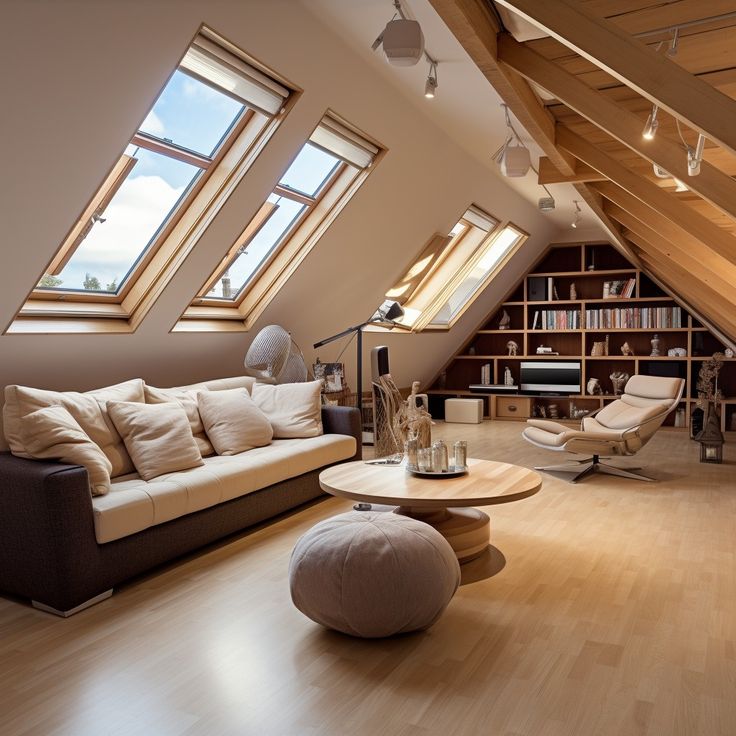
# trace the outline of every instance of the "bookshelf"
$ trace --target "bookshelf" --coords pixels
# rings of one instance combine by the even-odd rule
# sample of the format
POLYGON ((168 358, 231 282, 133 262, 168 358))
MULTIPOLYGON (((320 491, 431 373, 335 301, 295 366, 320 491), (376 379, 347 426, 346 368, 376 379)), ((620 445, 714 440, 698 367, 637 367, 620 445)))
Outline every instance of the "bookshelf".
MULTIPOLYGON (((724 345, 674 299, 608 243, 551 244, 532 269, 508 292, 507 297, 484 321, 430 385, 430 411, 442 412, 440 404, 446 397, 483 397, 486 418, 520 420, 544 413, 549 416, 550 406, 555 404, 559 421, 570 421, 571 411, 592 411, 616 399, 609 376, 615 371, 636 374, 679 376, 687 383, 678 411, 669 415, 665 424, 688 431, 697 404, 697 378, 701 364, 715 352, 724 350, 724 345), (515 383, 519 382, 521 360, 580 360, 582 368, 582 394, 567 396, 486 395, 469 391, 469 384, 481 383, 481 375, 490 375, 490 383, 503 383, 504 369, 509 366, 515 383), (591 376, 598 379, 604 392, 601 396, 586 394, 586 385, 591 376), (592 356, 593 344, 605 342, 608 336, 608 354, 592 356), (650 354, 655 333, 660 337, 660 357, 650 354), (511 339, 519 345, 518 354, 510 357, 506 346, 511 339), (504 311, 510 316, 509 329, 497 329, 504 311), (681 347, 686 354, 668 357, 667 350, 681 347), (622 355, 622 343, 627 343, 634 355, 622 355), (553 354, 536 354, 541 345, 551 349, 553 354)), ((736 358, 725 359, 718 383, 725 397, 719 407, 723 432, 736 428, 736 358)))

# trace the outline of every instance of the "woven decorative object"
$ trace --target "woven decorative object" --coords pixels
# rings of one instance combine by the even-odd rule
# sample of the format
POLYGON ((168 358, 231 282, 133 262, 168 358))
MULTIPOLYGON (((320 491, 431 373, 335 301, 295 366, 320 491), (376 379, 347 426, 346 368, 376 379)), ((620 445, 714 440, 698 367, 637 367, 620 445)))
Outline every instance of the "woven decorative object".
POLYGON ((310 619, 324 626, 353 636, 370 638, 383 637, 428 628, 439 619, 459 586, 460 570, 458 560, 449 543, 429 525, 407 517, 387 512, 348 512, 320 522, 299 539, 292 554, 289 570, 291 596, 295 606, 310 619))

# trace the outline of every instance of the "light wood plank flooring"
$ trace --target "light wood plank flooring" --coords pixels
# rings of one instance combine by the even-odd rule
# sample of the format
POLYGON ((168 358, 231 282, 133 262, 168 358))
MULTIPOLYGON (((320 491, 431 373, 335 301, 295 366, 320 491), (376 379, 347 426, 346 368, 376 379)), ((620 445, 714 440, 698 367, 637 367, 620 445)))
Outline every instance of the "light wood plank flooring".
MULTIPOLYGON (((519 503, 490 507, 493 543, 507 559, 499 574, 461 587, 442 619, 430 631, 385 641, 356 640, 322 629, 293 609, 287 586, 288 557, 297 538, 317 521, 350 508, 349 502, 333 498, 259 530, 211 548, 118 589, 113 598, 66 621, 37 611, 22 603, 0 598, 0 735, 171 735, 418 736, 422 734, 516 736, 731 736, 736 733, 736 444, 730 434, 725 465, 699 465, 696 446, 682 433, 662 430, 635 461, 663 480, 652 485, 600 475, 576 486, 548 476, 540 493, 519 503)), ((472 455, 529 465, 558 461, 557 456, 528 446, 519 438, 520 424, 487 422, 480 426, 438 424, 435 436, 467 438, 472 455)))

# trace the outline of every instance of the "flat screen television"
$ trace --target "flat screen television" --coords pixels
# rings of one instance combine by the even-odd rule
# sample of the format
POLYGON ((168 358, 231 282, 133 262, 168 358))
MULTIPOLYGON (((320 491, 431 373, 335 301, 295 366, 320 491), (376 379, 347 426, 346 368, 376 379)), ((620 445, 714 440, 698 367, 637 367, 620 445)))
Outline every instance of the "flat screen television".
POLYGON ((522 361, 520 368, 520 390, 527 393, 540 394, 579 394, 581 390, 581 361, 565 361, 537 360, 535 361, 522 361))

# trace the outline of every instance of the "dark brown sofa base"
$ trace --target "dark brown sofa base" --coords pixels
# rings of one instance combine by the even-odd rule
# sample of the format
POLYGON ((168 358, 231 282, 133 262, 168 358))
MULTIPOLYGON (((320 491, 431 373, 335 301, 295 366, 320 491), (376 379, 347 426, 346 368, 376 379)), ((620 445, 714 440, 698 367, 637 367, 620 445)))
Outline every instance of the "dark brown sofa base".
MULTIPOLYGON (((41 604, 42 608, 63 614, 106 592, 122 581, 207 544, 277 515, 322 495, 318 482, 320 469, 195 513, 153 527, 116 541, 100 544, 96 541, 86 470, 77 466, 27 460, 0 453, 0 590, 41 604)), ((359 416, 357 410, 343 407, 328 407, 322 411, 325 432, 353 435, 359 444, 355 459, 361 456, 359 416)))

